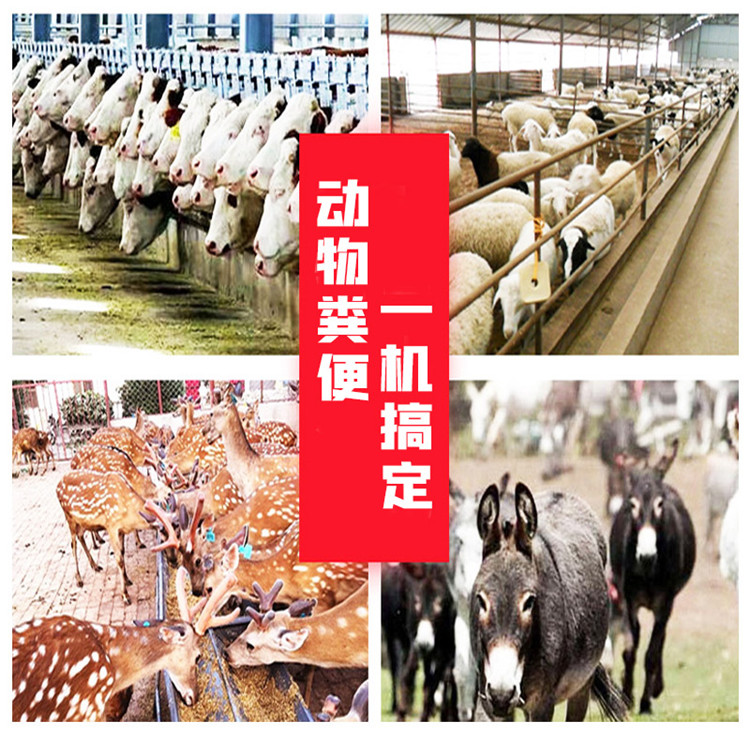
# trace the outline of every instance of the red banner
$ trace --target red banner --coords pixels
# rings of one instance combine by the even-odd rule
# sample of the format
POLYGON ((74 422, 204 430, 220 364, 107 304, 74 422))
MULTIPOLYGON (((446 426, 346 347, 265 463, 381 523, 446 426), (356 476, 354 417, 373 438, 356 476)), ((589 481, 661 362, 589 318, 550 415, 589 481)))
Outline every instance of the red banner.
POLYGON ((304 185, 300 189, 300 561, 448 561, 448 141, 445 135, 301 135, 300 156, 304 185))

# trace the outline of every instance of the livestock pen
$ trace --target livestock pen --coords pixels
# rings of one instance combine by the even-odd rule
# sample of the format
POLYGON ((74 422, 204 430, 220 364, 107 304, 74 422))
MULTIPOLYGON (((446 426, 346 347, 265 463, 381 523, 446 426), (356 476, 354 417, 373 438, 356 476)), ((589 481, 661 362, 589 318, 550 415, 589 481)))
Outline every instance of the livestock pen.
MULTIPOLYGON (((102 205, 92 203, 113 175, 99 172, 104 155, 96 162, 92 180, 81 173, 75 183, 54 173, 46 187, 31 186, 26 174, 26 193, 38 199, 25 201, 20 187, 14 186, 14 350, 19 353, 92 353, 108 348, 153 350, 167 353, 289 354, 298 351, 298 282, 293 241, 281 256, 268 256, 253 240, 263 208, 263 195, 269 182, 258 179, 252 194, 243 192, 238 209, 224 199, 214 206, 213 181, 203 179, 203 199, 190 197, 194 175, 174 175, 184 198, 170 201, 174 184, 151 176, 152 196, 123 185, 122 204, 104 225, 108 209, 92 228, 77 211, 102 205), (146 225, 146 207, 159 221, 146 225), (123 253, 143 251, 138 257, 126 257, 123 253), (90 185, 80 188, 82 176, 90 185)), ((241 101, 248 111, 273 90, 281 90, 285 102, 311 100, 325 121, 364 118, 368 104, 366 25, 354 24, 348 16, 334 35, 335 19, 326 17, 324 40, 306 47, 295 37, 292 47, 276 42, 277 51, 267 38, 262 51, 238 51, 224 46, 204 49, 194 41, 185 48, 136 46, 131 35, 124 33, 113 44, 13 40, 16 73, 29 59, 38 59, 41 69, 36 78, 44 85, 44 68, 51 69, 67 54, 70 59, 90 59, 106 71, 105 76, 135 70, 162 86, 169 79, 179 84, 179 96, 186 97, 170 118, 173 140, 185 142, 189 158, 200 151, 187 140, 192 134, 185 117, 182 131, 176 121, 186 111, 191 90, 207 95, 216 115, 207 129, 205 120, 196 141, 241 101)), ((113 149, 116 135, 104 142, 132 183, 138 152, 113 149)), ((140 107, 138 127, 131 126, 135 137, 149 120, 140 107)), ((293 130, 309 132, 311 123, 291 122, 293 130)), ((216 158, 228 148, 237 131, 231 133, 216 158)), ((54 123, 70 137, 60 120, 54 123)), ((152 158, 142 156, 146 170, 152 158)))
MULTIPOLYGON (((385 60, 381 88, 384 126, 396 133, 450 131, 452 253, 468 249, 485 258, 493 247, 476 234, 462 246, 460 236, 468 221, 477 232, 492 211, 489 202, 513 202, 526 207, 532 217, 543 217, 551 232, 539 225, 535 248, 519 247, 508 261, 509 244, 490 278, 473 274, 461 288, 459 265, 451 282, 451 332, 475 334, 473 354, 522 352, 592 354, 652 353, 735 354, 738 349, 738 279, 732 275, 738 254, 738 129, 736 51, 737 16, 530 16, 396 15, 383 18, 385 60), (591 271, 590 259, 572 278, 553 279, 549 296, 525 308, 536 312, 518 331, 504 338, 499 303, 489 308, 496 285, 553 242, 559 258, 561 235, 585 215, 582 188, 556 169, 595 146, 603 184, 585 191, 590 204, 636 178, 637 193, 593 257, 606 253, 591 271), (556 155, 554 132, 529 144, 535 150, 551 152, 551 157, 536 166, 516 164, 504 175, 506 151, 516 149, 515 107, 532 107, 563 131, 572 118, 596 121, 596 134, 556 155), (536 194, 551 192, 554 185, 572 191, 577 209, 567 203, 550 217, 536 194), (664 173, 665 141, 654 139, 665 123, 677 130, 679 149, 664 173), (602 172, 619 158, 632 165, 614 177, 602 172), (708 297, 698 308, 689 295, 698 282, 708 297), (709 273, 699 264, 708 252, 718 269, 709 273), (531 199, 508 193, 508 187, 530 192, 531 199), (500 174, 491 171, 497 151, 500 174), (708 240, 702 221, 713 223, 708 240), (682 323, 705 326, 682 330, 682 323), (668 88, 679 94, 656 94, 668 88)), ((520 142, 532 139, 531 132, 521 131, 520 142)), ((519 231, 506 228, 512 244, 519 231)), ((463 350, 472 337, 456 340, 463 350)))
MULTIPOLYGON (((127 721, 310 721, 329 693, 338 696, 345 712, 366 675, 361 645, 354 666, 325 667, 324 652, 313 676, 310 666, 292 663, 259 666, 238 663, 230 667, 222 652, 242 631, 253 628, 254 607, 243 605, 242 617, 228 621, 212 616, 209 627, 188 606, 201 602, 194 579, 182 607, 173 548, 165 550, 160 525, 164 519, 173 535, 172 522, 188 512, 193 543, 201 545, 201 560, 208 559, 211 534, 219 537, 228 507, 247 507, 253 523, 272 539, 271 527, 286 529, 272 517, 281 509, 277 501, 264 522, 263 497, 288 500, 290 513, 296 506, 298 459, 298 387, 295 381, 259 380, 256 375, 244 380, 95 380, 18 383, 13 390, 13 418, 16 426, 31 426, 55 436, 58 468, 35 474, 22 471, 12 480, 12 616, 17 634, 23 637, 25 621, 58 619, 63 614, 96 626, 131 626, 134 620, 156 627, 165 618, 191 623, 200 637, 196 697, 184 705, 171 686, 169 665, 149 676, 136 676, 131 700, 126 697, 119 709, 109 700, 106 716, 127 721), (127 533, 123 546, 129 579, 127 602, 121 593, 115 537, 89 550, 92 565, 73 556, 67 520, 74 518, 93 532, 98 522, 86 514, 85 505, 107 498, 116 516, 131 502, 148 516, 137 524, 141 537, 127 533), (247 442, 244 461, 258 461, 257 492, 238 503, 238 489, 231 478, 240 474, 224 448, 237 438, 237 430, 218 425, 217 414, 223 410, 238 416, 239 430, 247 442), (133 487, 131 495, 113 496, 118 481, 133 487), (83 507, 67 494, 77 484, 83 507)), ((254 538, 255 527, 242 550, 247 564, 254 544, 253 576, 268 591, 262 567, 271 566, 273 543, 254 538)), ((282 621, 289 601, 283 589, 295 590, 300 577, 273 564, 273 574, 285 583, 277 602, 259 602, 273 606, 282 621)), ((15 676, 17 657, 27 655, 17 650, 14 654, 14 700, 26 687, 15 676)), ((78 659, 91 652, 85 640, 77 652, 78 659)), ((74 672, 66 679, 75 691, 74 672)), ((79 544, 91 546, 88 533, 79 544)), ((81 719, 76 715, 56 719, 81 719)), ((221 583, 231 585, 234 576, 221 583)))

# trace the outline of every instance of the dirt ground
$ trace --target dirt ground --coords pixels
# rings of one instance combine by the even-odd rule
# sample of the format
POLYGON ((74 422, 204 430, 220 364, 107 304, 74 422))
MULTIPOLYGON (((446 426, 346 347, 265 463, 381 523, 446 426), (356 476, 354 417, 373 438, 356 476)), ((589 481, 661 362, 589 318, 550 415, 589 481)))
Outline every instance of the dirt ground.
POLYGON ((13 261, 23 264, 13 276, 13 350, 15 354, 75 354, 111 356, 136 356, 144 351, 171 354, 296 354, 299 345, 276 323, 253 316, 250 310, 181 274, 166 264, 166 255, 156 243, 134 258, 120 253, 117 240, 107 227, 90 237, 77 231, 78 209, 46 193, 36 200, 27 199, 19 186, 13 186, 13 261), (63 272, 23 272, 38 266, 63 268, 63 272), (63 306, 58 302, 40 303, 39 299, 68 299, 77 302, 63 306))

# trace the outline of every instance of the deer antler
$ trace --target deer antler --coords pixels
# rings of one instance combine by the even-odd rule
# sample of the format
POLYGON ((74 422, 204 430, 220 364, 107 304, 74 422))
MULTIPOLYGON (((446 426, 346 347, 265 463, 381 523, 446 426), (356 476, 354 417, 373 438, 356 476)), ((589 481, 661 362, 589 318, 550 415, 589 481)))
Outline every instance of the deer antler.
POLYGON ((237 582, 236 576, 231 573, 226 575, 208 598, 202 598, 196 605, 191 608, 188 603, 185 588, 185 582, 189 576, 187 571, 184 567, 180 567, 176 576, 176 593, 180 615, 183 619, 192 624, 196 633, 202 636, 211 627, 225 625, 234 621, 239 615, 241 609, 235 608, 230 614, 219 616, 214 614, 220 605, 225 595, 237 582))
POLYGON ((248 613, 259 628, 264 629, 275 619, 275 611, 270 610, 261 615, 261 613, 252 608, 248 608, 248 613))
POLYGON ((196 504, 186 546, 186 552, 191 552, 195 545, 195 537, 197 530, 200 521, 205 500, 205 496, 201 491, 197 495, 196 504))
POLYGON ((162 509, 157 506, 154 502, 148 499, 145 504, 144 508, 161 522, 168 536, 166 541, 156 546, 152 547, 153 552, 164 550, 168 548, 179 548, 179 541, 169 518, 162 509))
POLYGON ((259 608, 261 612, 265 612, 270 611, 279 593, 283 586, 283 581, 278 578, 268 593, 266 593, 258 582, 253 582, 252 586, 259 600, 259 608))

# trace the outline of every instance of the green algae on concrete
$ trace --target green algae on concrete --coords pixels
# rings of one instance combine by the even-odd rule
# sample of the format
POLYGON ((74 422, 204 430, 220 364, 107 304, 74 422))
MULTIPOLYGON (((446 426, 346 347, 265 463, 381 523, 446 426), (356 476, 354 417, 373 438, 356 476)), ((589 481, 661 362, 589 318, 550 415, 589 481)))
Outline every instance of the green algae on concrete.
POLYGON ((13 334, 15 354, 87 354, 93 345, 156 351, 171 354, 297 354, 298 344, 280 324, 268 319, 260 319, 248 308, 210 288, 201 285, 176 270, 168 261, 167 247, 163 241, 155 243, 135 258, 119 253, 116 229, 109 226, 89 237, 77 230, 77 207, 45 194, 37 200, 27 200, 18 186, 13 188, 13 233, 27 237, 13 240, 13 261, 55 264, 68 270, 61 274, 18 273, 13 276, 13 334), (85 313, 35 307, 32 300, 43 297, 87 300, 106 303, 107 311, 100 313, 85 313))

